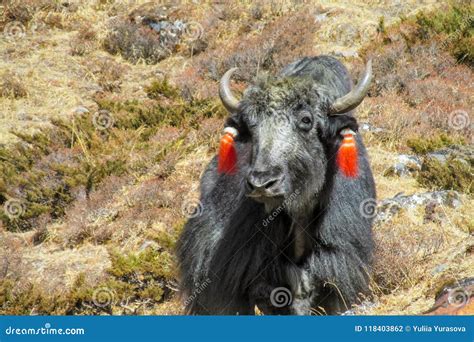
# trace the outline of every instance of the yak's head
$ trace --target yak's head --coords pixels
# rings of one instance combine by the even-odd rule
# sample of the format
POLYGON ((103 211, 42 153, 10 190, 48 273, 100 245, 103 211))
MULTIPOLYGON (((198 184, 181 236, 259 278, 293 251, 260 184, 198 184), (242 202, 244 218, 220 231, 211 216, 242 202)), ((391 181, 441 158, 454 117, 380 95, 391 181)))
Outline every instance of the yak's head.
POLYGON ((312 208, 304 208, 310 203, 314 203, 311 198, 319 195, 327 178, 327 174, 341 140, 340 131, 345 128, 357 129, 357 123, 349 112, 360 104, 367 93, 371 78, 371 64, 369 60, 362 79, 355 88, 344 96, 337 97, 332 90, 316 82, 310 77, 291 77, 268 79, 250 87, 245 91, 242 99, 238 100, 233 96, 229 86, 230 77, 236 69, 231 69, 225 73, 221 80, 219 92, 223 104, 231 114, 229 123, 239 131, 238 140, 249 142, 253 148, 246 178, 247 196, 265 204, 268 210, 284 203, 288 209, 299 212, 312 208))

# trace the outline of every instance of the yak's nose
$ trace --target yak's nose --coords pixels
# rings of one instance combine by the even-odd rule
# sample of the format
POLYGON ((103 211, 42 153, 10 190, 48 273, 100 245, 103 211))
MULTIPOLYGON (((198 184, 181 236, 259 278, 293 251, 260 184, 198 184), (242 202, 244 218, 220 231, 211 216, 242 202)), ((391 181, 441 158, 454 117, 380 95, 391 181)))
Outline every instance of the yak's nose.
POLYGON ((247 184, 250 194, 268 196, 272 196, 279 195, 280 189, 283 179, 283 174, 276 170, 272 171, 266 170, 264 171, 254 170, 249 173, 247 180, 247 184))

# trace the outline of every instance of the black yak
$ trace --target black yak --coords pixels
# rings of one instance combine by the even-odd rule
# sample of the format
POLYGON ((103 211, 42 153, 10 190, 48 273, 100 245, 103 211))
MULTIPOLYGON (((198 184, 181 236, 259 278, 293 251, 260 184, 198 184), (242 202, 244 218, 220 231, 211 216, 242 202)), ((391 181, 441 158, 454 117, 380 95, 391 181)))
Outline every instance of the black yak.
POLYGON ((343 63, 330 56, 305 57, 289 65, 276 76, 260 77, 245 91, 241 100, 237 100, 230 90, 229 81, 234 69, 227 71, 221 79, 219 95, 230 114, 226 122, 226 135, 235 150, 236 165, 221 167, 219 158, 215 157, 208 166, 201 180, 201 213, 189 219, 180 238, 177 249, 181 278, 181 289, 184 295, 187 314, 255 314, 255 307, 265 314, 338 314, 348 309, 368 292, 368 278, 373 250, 372 215, 364 213, 364 202, 375 199, 375 187, 365 148, 361 139, 353 112, 367 94, 372 76, 371 60, 355 88, 343 63))

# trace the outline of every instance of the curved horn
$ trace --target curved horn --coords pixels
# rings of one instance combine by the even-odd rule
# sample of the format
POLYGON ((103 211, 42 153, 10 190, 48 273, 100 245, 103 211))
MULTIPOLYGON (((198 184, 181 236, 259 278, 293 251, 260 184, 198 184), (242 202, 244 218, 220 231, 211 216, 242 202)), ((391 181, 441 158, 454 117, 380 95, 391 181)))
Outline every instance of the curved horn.
POLYGON ((230 88, 230 79, 232 75, 238 68, 231 68, 223 75, 220 81, 219 90, 219 95, 222 102, 225 107, 228 111, 232 113, 237 111, 239 106, 239 101, 234 96, 230 88))
POLYGON ((372 78, 372 61, 373 60, 369 59, 366 65, 366 69, 362 78, 358 83, 356 87, 347 94, 335 100, 331 105, 329 111, 330 115, 334 114, 338 114, 347 112, 357 107, 363 100, 367 93, 369 89, 372 78))

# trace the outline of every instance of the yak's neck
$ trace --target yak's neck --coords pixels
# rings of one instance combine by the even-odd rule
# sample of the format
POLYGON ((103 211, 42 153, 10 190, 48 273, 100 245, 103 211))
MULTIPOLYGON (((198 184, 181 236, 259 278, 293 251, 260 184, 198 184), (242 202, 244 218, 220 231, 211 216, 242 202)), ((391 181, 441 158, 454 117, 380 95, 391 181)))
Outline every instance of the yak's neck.
POLYGON ((317 216, 310 216, 302 218, 293 218, 291 222, 291 233, 293 256, 295 263, 299 263, 303 261, 306 256, 310 255, 315 247, 317 239, 317 235, 314 229, 317 229, 317 226, 319 215, 317 216))
MULTIPOLYGON (((299 203, 298 210, 291 211, 292 208, 289 208, 288 215, 291 219, 291 224, 290 228, 292 243, 292 248, 294 256, 294 261, 298 263, 303 261, 306 256, 311 255, 311 253, 318 243, 318 233, 321 222, 325 214, 328 204, 329 199, 327 194, 330 190, 326 187, 318 194, 313 194, 311 198, 307 198, 306 207, 303 203, 299 203)), ((328 185, 332 186, 332 179, 327 182, 328 185)))
POLYGON ((306 234, 303 227, 301 227, 293 221, 292 224, 293 246, 293 248, 294 258, 297 263, 300 262, 304 255, 307 253, 306 249, 306 241, 308 238, 308 236, 305 236, 306 234))

